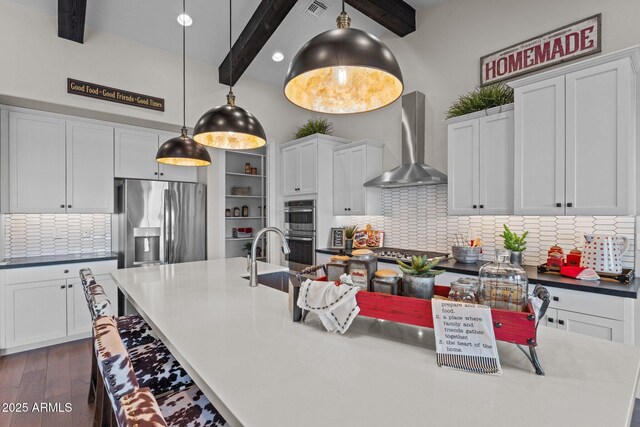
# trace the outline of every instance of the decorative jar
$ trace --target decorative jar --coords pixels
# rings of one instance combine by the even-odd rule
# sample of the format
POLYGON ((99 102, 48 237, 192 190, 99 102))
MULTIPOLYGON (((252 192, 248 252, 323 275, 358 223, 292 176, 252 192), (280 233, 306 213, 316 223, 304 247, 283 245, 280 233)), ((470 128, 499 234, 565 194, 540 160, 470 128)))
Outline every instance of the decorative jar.
POLYGON ((477 303, 477 296, 479 285, 478 279, 472 278, 468 279, 466 278, 461 278, 456 281, 450 283, 450 291, 448 295, 448 299, 456 301, 466 302, 471 303, 477 303))
POLYGON ((528 303, 528 281, 527 274, 521 266, 510 263, 511 251, 504 249, 498 249, 496 252, 496 260, 481 267, 479 271, 479 291, 478 295, 479 303, 493 308, 512 311, 525 311, 528 303))

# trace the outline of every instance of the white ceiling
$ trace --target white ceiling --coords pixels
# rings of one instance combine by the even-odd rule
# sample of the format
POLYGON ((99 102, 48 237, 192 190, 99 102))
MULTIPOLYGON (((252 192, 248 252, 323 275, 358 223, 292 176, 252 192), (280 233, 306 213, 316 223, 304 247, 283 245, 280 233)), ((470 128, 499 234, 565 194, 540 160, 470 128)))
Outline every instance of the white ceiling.
MULTIPOLYGON (((182 2, 178 0, 88 0, 86 25, 145 44, 179 53, 182 47, 181 28, 176 19, 182 8, 182 2)), ((302 14, 311 0, 299 0, 244 74, 259 80, 278 85, 282 84, 291 58, 306 41, 323 31, 335 28, 335 20, 340 11, 340 0, 322 0, 329 8, 319 19, 302 14), (285 54, 285 59, 279 63, 272 62, 271 56, 276 50, 285 54)), ((228 18, 229 8, 227 0, 186 0, 187 13, 193 18, 194 24, 187 28, 187 56, 196 60, 218 66, 228 53, 228 18)), ((233 41, 238 36, 259 4, 261 0, 233 0, 233 41)), ((382 37, 392 35, 389 31, 347 5, 347 11, 352 19, 352 26, 382 37)), ((11 1, 39 9, 51 15, 57 15, 57 0, 12 0, 11 1)), ((417 10, 446 0, 405 0, 417 10)), ((91 43, 90 36, 85 38, 86 45, 91 43)))

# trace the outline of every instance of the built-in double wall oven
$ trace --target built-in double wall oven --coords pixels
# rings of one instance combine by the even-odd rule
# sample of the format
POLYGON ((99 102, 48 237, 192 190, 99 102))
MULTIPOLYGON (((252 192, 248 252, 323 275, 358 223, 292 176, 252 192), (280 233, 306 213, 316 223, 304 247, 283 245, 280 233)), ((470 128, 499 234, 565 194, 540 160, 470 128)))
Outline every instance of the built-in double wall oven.
POLYGON ((284 210, 285 234, 291 251, 288 257, 288 265, 290 270, 299 271, 307 267, 315 264, 316 213, 315 200, 297 200, 284 202, 284 210))

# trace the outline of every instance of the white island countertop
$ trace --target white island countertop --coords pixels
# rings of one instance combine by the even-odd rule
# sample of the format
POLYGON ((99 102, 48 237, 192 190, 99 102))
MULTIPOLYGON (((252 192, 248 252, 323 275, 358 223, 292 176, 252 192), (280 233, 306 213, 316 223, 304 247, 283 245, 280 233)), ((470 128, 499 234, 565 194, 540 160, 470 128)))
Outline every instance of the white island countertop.
MULTIPOLYGON (((345 335, 326 333, 315 316, 310 315, 307 324, 292 323, 286 294, 264 286, 250 288, 246 279, 246 259, 239 258, 120 270, 112 274, 119 287, 149 323, 231 425, 292 427, 305 426, 516 426, 629 426, 640 365, 640 349, 543 327, 538 330, 539 356, 547 376, 536 376, 529 362, 515 345, 499 343, 499 352, 504 373, 501 377, 467 373, 436 367, 433 330, 358 317, 345 335)), ((259 274, 287 270, 283 267, 259 263, 259 274)))

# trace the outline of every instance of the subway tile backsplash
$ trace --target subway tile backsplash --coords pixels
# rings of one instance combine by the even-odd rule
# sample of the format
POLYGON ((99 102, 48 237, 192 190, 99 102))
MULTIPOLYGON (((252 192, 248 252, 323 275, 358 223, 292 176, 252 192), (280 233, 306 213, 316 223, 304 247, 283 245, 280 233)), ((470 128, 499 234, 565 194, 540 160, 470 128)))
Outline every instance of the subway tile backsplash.
POLYGON ((112 251, 111 234, 111 215, 107 214, 11 214, 5 216, 5 257, 9 258, 88 253, 104 253, 112 251))
POLYGON ((385 230, 385 246, 423 250, 450 252, 456 233, 462 233, 465 238, 470 234, 479 234, 484 242, 483 258, 487 260, 493 259, 495 249, 502 247, 502 225, 506 223, 510 228, 519 234, 524 230, 528 230, 527 247, 524 256, 524 264, 535 265, 546 262, 547 250, 556 242, 566 250, 583 247, 583 235, 587 233, 618 234, 628 237, 632 245, 623 258, 623 266, 630 268, 634 268, 634 257, 635 217, 629 216, 478 216, 447 216, 447 187, 443 185, 386 189, 382 189, 383 216, 343 217, 344 223, 356 224, 361 226, 369 223, 375 228, 385 230))

